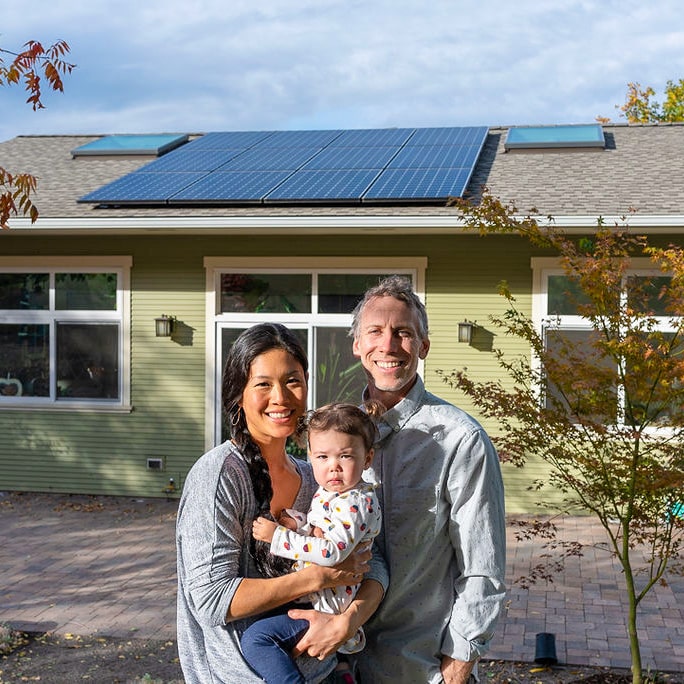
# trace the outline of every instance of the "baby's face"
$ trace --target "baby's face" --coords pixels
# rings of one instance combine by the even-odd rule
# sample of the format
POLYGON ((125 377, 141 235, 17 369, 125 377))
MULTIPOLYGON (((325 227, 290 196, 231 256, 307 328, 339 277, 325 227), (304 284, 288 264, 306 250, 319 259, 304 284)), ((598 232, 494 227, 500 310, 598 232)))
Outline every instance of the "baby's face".
POLYGON ((363 470, 369 466, 373 451, 366 452, 362 438, 357 435, 351 435, 334 430, 325 431, 310 431, 309 436, 309 457, 317 483, 328 491, 332 491, 342 493, 356 486, 361 479, 363 470))

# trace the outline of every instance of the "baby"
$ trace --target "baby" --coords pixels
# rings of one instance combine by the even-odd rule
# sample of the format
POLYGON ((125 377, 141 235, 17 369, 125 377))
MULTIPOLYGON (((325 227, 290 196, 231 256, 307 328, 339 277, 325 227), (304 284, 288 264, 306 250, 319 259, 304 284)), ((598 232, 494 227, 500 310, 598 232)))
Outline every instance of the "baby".
MULTIPOLYGON (((271 543, 271 553, 296 561, 293 569, 298 570, 312 563, 330 566, 339 564, 360 544, 369 545, 381 529, 381 513, 373 487, 362 480, 362 473, 371 463, 377 427, 368 413, 351 404, 329 404, 311 413, 308 422, 309 458, 318 487, 306 517, 288 508, 276 523, 259 516, 253 523, 253 534, 256 539, 271 543)), ((256 621, 244 632, 241 642, 243 654, 252 668, 269 684, 288 682, 304 684, 305 680, 289 653, 308 629, 309 621, 292 619, 285 612, 256 621)), ((309 599, 314 609, 326 613, 341 613, 349 606, 358 590, 358 585, 340 586, 310 594, 309 599)), ((366 643, 362 628, 338 650, 343 653, 353 653, 362 649, 366 643)), ((370 403, 366 409, 377 416, 385 409, 370 403)))

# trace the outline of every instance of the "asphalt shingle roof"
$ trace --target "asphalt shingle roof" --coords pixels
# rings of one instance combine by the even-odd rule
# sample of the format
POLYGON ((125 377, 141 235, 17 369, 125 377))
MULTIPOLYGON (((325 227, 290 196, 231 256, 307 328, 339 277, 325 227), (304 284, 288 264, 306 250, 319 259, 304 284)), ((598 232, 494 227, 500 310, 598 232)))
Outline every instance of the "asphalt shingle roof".
POLYGON ((535 208, 543 215, 626 215, 632 207, 644 215, 684 214, 684 124, 630 125, 604 125, 606 149, 553 149, 504 152, 505 129, 491 129, 470 186, 474 194, 485 184, 494 195, 507 202, 512 200, 521 212, 535 208))
MULTIPOLYGON (((491 128, 469 186, 470 195, 476 198, 484 185, 501 200, 514 202, 522 213, 535 207, 542 215, 573 216, 623 215, 633 208, 641 215, 684 215, 684 124, 638 125, 610 124, 604 127, 606 149, 558 149, 504 151, 505 128, 491 128)), ((38 177, 39 187, 35 200, 42 217, 55 218, 201 216, 370 216, 395 214, 406 216, 447 215, 453 213, 453 208, 437 206, 377 206, 189 207, 114 207, 103 209, 77 203, 77 198, 149 162, 149 158, 106 157, 72 158, 71 150, 101 136, 20 136, 0 144, 0 165, 13 172, 28 172, 38 177)))

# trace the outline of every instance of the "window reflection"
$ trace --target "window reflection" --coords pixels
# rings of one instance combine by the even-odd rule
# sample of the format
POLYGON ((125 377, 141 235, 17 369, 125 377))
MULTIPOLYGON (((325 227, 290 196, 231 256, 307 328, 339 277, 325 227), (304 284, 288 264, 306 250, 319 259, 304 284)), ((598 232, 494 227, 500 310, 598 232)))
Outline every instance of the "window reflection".
POLYGON ((13 310, 44 310, 49 308, 49 274, 43 273, 0 273, 0 309, 13 310))
POLYGON ((20 325, 8 324, 0 326, 0 397, 30 396, 49 397, 49 327, 45 325, 20 325))
POLYGON ((118 326, 114 324, 93 325, 79 324, 59 324, 57 328, 57 382, 58 398, 78 399, 82 398, 115 399, 119 397, 118 384, 118 326))
POLYGON ((59 310, 116 310, 117 277, 116 273, 57 273, 55 277, 55 307, 59 310))
POLYGON ((223 313, 311 313, 311 277, 307 274, 263 274, 225 273, 221 275, 221 284, 220 305, 223 313))

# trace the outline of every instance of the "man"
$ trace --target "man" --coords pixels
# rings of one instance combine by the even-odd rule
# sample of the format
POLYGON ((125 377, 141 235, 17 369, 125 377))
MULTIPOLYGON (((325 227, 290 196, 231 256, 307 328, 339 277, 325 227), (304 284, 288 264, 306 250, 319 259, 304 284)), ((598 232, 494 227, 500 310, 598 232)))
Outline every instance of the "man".
POLYGON ((427 356, 430 347, 426 310, 406 278, 392 275, 368 291, 353 313, 353 354, 360 359, 368 380, 367 397, 381 401, 387 409, 379 425, 380 437, 370 471, 364 476, 378 484, 384 523, 377 547, 386 561, 390 581, 382 603, 366 627, 368 644, 358 657, 362 684, 401 682, 408 684, 436 683, 463 684, 470 678, 475 662, 486 650, 505 598, 505 525, 503 487, 497 453, 483 428, 465 412, 427 392, 417 372, 419 361, 427 356))

